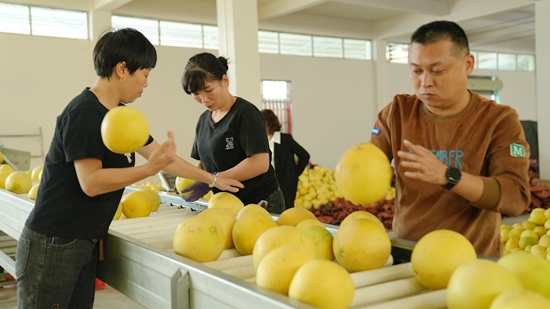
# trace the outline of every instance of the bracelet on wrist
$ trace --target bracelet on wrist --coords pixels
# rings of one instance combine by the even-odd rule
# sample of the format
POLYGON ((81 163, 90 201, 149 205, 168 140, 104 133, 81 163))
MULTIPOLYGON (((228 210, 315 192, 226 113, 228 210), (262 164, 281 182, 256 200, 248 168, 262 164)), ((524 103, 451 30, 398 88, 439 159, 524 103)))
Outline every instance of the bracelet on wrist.
POLYGON ((213 174, 214 178, 211 184, 209 184, 209 187, 212 188, 215 186, 217 180, 217 176, 218 172, 214 172, 213 174))

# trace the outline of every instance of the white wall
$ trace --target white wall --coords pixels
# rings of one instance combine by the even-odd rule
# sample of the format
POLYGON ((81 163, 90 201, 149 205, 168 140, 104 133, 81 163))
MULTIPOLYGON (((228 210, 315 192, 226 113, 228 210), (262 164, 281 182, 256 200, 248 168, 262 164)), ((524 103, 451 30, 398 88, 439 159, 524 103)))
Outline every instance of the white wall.
MULTIPOLYGON (((333 167, 342 153, 352 144, 367 141, 378 110, 389 102, 395 93, 412 93, 407 65, 382 62, 379 69, 383 70, 382 80, 375 80, 375 62, 261 54, 261 79, 278 79, 291 81, 294 107, 294 136, 311 154, 311 161, 326 167, 333 167), (381 88, 376 88, 377 82, 382 83, 381 88), (380 95, 375 92, 384 89, 380 95)), ((44 151, 48 150, 55 124, 55 119, 69 101, 87 86, 91 86, 95 80, 91 56, 93 47, 90 41, 19 35, 0 33, 0 67, 4 68, 0 79, 0 135, 11 134, 34 133, 42 126, 44 138, 44 151)), ((159 46, 157 50, 159 59, 156 67, 151 73, 149 86, 133 106, 143 111, 150 122, 152 135, 161 142, 166 140, 166 130, 175 130, 179 156, 189 159, 196 121, 203 108, 182 90, 180 82, 184 67, 189 57, 203 50, 159 46)), ((478 71, 475 75, 497 75, 505 83, 501 93, 501 103, 513 106, 523 119, 536 120, 535 73, 494 71, 478 71)), ((6 147, 20 149, 14 139, 0 139, 6 147)), ((34 161, 34 166, 41 163, 34 161)))

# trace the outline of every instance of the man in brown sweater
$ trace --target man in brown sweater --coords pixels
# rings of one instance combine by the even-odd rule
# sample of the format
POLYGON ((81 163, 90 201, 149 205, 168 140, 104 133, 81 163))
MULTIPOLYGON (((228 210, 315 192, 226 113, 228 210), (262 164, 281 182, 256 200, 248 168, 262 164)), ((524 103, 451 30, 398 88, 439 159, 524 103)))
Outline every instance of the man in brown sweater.
POLYGON ((505 105, 500 105, 467 89, 467 79, 474 67, 474 57, 470 53, 466 34, 456 23, 447 21, 435 21, 422 26, 412 35, 409 56, 410 78, 415 91, 415 95, 397 95, 379 114, 371 135, 371 142, 379 147, 394 163, 396 171, 396 207, 393 225, 394 237, 417 241, 428 232, 439 229, 450 229, 461 233, 471 241, 478 254, 499 258, 503 252, 500 237, 501 213, 512 216, 520 215, 529 206, 530 196, 528 172, 529 164, 529 148, 516 111, 505 105))

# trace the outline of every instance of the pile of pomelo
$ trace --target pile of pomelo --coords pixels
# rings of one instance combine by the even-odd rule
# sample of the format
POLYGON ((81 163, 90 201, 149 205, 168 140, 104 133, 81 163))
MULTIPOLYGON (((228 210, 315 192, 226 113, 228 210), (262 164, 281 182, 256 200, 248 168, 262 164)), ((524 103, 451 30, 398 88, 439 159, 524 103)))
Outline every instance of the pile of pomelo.
POLYGON ((143 189, 130 192, 123 195, 113 218, 114 221, 123 218, 131 218, 148 217, 153 212, 157 211, 161 203, 161 198, 157 190, 155 190, 148 188, 143 188, 143 189))
POLYGON ((500 229, 501 235, 501 240, 504 246, 504 254, 506 255, 513 252, 526 251, 550 261, 550 209, 536 208, 531 211, 528 219, 520 223, 516 223, 511 226, 503 224, 500 229))
POLYGON ((42 173, 43 165, 39 165, 32 169, 27 171, 16 171, 8 164, 0 164, 0 188, 5 189, 16 194, 27 194, 28 198, 35 201, 38 190, 39 184, 41 177, 42 173))

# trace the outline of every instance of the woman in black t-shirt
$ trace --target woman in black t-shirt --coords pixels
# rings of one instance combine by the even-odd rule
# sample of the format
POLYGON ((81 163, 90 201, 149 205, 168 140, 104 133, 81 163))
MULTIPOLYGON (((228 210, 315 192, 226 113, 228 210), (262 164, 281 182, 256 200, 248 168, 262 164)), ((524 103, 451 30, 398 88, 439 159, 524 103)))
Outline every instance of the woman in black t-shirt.
MULTIPOLYGON (((251 103, 230 93, 228 89, 229 81, 227 74, 228 66, 226 57, 217 57, 209 53, 201 53, 192 57, 186 65, 182 81, 184 91, 207 109, 199 118, 196 128, 196 135, 191 153, 191 157, 198 160, 197 166, 209 172, 239 180, 244 184, 244 188, 234 194, 246 205, 252 203, 258 204, 263 200, 268 202, 267 210, 272 213, 280 213, 285 210, 284 198, 272 166, 270 158, 271 154, 268 144, 264 120, 258 108, 251 103)), ((205 184, 198 183, 187 189, 195 192, 183 198, 189 201, 199 199, 206 189, 205 184)))

